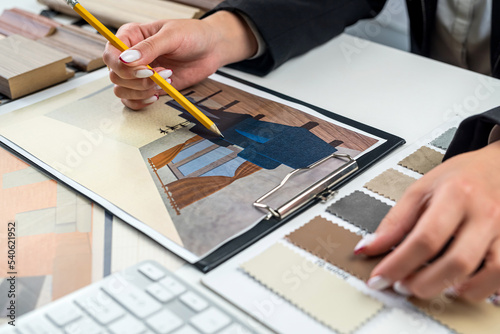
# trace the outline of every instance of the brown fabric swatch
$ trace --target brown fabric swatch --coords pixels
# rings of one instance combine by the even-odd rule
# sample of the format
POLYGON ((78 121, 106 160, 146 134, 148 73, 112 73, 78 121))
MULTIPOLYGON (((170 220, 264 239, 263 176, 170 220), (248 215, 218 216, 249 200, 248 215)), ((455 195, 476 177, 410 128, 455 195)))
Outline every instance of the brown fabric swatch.
POLYGON ((416 306, 421 309, 427 314, 436 320, 457 332, 463 334, 474 334, 478 333, 485 334, 496 334, 500 333, 500 308, 490 303, 485 302, 471 303, 461 300, 453 300, 442 295, 442 296, 429 300, 422 300, 412 297, 408 300, 416 306))
POLYGON ((385 197, 394 201, 398 201, 402 196, 405 191, 416 179, 391 168, 385 171, 368 182, 363 186, 366 188, 385 197))
POLYGON ((368 258, 363 256, 355 256, 353 252, 355 246, 360 241, 362 237, 351 232, 319 216, 317 216, 305 225, 286 236, 289 241, 295 245, 344 270, 364 281, 368 279, 373 268, 379 263, 383 256, 372 257, 368 258))
POLYGON ((421 174, 425 174, 426 173, 441 163, 444 156, 443 154, 432 149, 426 146, 423 146, 415 152, 405 158, 398 163, 401 166, 405 167, 421 174))

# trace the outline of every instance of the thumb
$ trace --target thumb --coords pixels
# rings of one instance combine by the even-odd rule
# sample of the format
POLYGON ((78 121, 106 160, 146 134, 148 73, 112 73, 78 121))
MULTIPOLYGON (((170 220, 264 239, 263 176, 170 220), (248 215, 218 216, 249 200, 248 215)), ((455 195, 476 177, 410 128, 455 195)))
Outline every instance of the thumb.
POLYGON ((128 65, 133 66, 147 65, 153 63, 154 60, 160 56, 169 53, 175 49, 170 41, 173 39, 166 38, 159 32, 143 40, 136 44, 132 47, 125 51, 120 54, 120 59, 123 63, 128 65))

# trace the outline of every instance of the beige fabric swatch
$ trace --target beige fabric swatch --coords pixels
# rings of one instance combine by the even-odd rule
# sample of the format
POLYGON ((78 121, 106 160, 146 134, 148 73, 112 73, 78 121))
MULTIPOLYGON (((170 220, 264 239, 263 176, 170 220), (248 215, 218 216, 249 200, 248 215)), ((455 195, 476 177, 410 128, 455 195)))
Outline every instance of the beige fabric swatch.
POLYGON ((405 167, 421 174, 425 174, 426 173, 441 163, 444 156, 443 154, 432 149, 426 146, 423 146, 415 152, 405 158, 398 163, 401 166, 405 167))
POLYGON ((416 179, 391 168, 385 171, 368 182, 363 186, 366 188, 385 197, 394 201, 398 201, 402 196, 405 191, 416 179))
POLYGON ((421 309, 427 314, 448 327, 461 334, 474 334, 478 333, 485 334, 496 334, 500 333, 500 308, 486 302, 475 303, 471 303, 461 300, 451 300, 443 295, 437 298, 430 300, 421 300, 413 297, 409 299, 413 304, 421 309))
POLYGON ((356 256, 353 252, 355 246, 360 241, 362 237, 351 232, 336 224, 322 217, 318 216, 308 223, 291 233, 286 237, 290 242, 299 247, 344 270, 364 281, 368 280, 371 272, 381 260, 383 256, 372 257, 356 256))
POLYGON ((267 287, 293 304, 320 322, 337 331, 344 333, 350 333, 382 309, 383 304, 364 294, 356 289, 340 278, 311 262, 284 245, 277 243, 272 246, 259 255, 242 265, 243 270, 267 287))

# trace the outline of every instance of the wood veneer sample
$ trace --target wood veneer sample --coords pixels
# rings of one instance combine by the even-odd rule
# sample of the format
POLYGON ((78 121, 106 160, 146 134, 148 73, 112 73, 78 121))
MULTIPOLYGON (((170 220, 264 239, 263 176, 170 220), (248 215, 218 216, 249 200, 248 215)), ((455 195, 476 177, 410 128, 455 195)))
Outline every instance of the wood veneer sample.
POLYGON ((335 330, 344 333, 349 333, 353 331, 381 310, 383 304, 357 290, 342 279, 327 271, 316 264, 307 260, 285 245, 278 243, 272 246, 259 255, 242 265, 244 271, 271 290, 281 296, 318 321, 335 330))
POLYGON ((382 220, 391 208, 391 206, 361 191, 354 191, 354 192, 336 201, 327 208, 327 212, 328 212, 368 232, 373 233, 377 228, 382 220))
POLYGON ((102 57, 106 43, 106 39, 100 35, 75 26, 64 25, 57 28, 53 35, 38 40, 39 42, 65 53, 71 56, 73 60, 70 64, 75 67, 83 71, 92 71, 102 67, 105 65, 102 57))
POLYGON ((60 24, 48 18, 16 8, 13 9, 5 10, 0 17, 0 33, 8 36, 16 34, 35 40, 53 34, 55 30, 60 24))
POLYGON ((1 93, 13 99, 17 98, 64 81, 74 75, 74 72, 67 69, 65 64, 71 61, 71 57, 68 55, 37 42, 18 35, 12 35, 0 41, 0 93, 1 93))
POLYGON ((195 7, 208 11, 214 8, 224 0, 171 0, 174 2, 181 3, 186 5, 195 7))
POLYGON ((316 256, 346 271, 364 281, 368 280, 373 269, 381 260, 383 256, 372 257, 358 256, 354 255, 353 250, 362 237, 351 232, 336 224, 322 217, 317 216, 305 225, 286 236, 286 239, 295 245, 316 256))
POLYGON ((432 149, 426 146, 422 146, 416 151, 399 162, 398 165, 405 167, 414 171, 421 174, 425 174, 433 168, 437 166, 441 163, 444 156, 443 154, 432 149))
POLYGON ((34 14, 18 8, 14 8, 5 10, 0 17, 0 33, 7 36, 14 35, 21 35, 27 38, 35 40, 47 36, 52 35, 55 31, 57 27, 61 25, 61 24, 40 15, 34 14))
POLYGON ((363 186, 366 188, 385 197, 394 201, 397 201, 401 198, 405 191, 416 179, 391 168, 385 171, 368 182, 363 186))
POLYGON ((454 330, 459 333, 466 334, 474 334, 478 333, 485 334, 496 334, 500 333, 500 308, 488 302, 471 303, 458 299, 454 300, 443 295, 430 300, 421 300, 414 297, 410 297, 410 302, 422 310, 427 314, 441 323, 454 330))
MULTIPOLYGON (((86 0, 83 6, 104 24, 112 27, 117 28, 126 23, 133 22, 144 23, 151 22, 162 19, 180 19, 199 18, 204 13, 198 8, 162 0, 86 0)), ((79 17, 77 13, 63 1, 59 0, 38 0, 38 2, 48 6, 52 9, 66 14, 70 16, 79 17)))

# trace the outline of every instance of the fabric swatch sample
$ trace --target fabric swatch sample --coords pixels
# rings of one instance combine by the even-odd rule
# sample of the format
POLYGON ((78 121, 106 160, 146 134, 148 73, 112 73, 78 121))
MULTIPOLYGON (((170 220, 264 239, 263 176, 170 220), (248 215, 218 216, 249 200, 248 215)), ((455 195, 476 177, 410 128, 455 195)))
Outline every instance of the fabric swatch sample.
POLYGON ((423 145, 422 147, 415 152, 405 158, 398 163, 398 165, 405 167, 421 174, 425 174, 433 168, 437 166, 441 163, 444 156, 443 154, 423 145))
POLYGON ((353 193, 338 200, 327 208, 327 212, 328 212, 334 215, 371 233, 374 232, 391 207, 375 198, 360 191, 354 191, 353 193))
POLYGON ((442 134, 431 142, 431 145, 442 149, 446 151, 448 148, 458 128, 454 127, 449 129, 442 134))
POLYGON ((416 179, 391 168, 385 171, 368 182, 363 186, 366 188, 385 197, 394 201, 398 201, 402 196, 405 191, 416 179))
POLYGON ((434 319, 457 332, 463 334, 473 334, 477 333, 488 334, 496 334, 500 333, 500 308, 490 303, 485 302, 473 303, 469 303, 459 299, 453 300, 442 295, 443 296, 429 300, 422 300, 412 297, 408 300, 434 319))
POLYGON ((277 243, 272 246, 259 255, 242 265, 242 269, 262 284, 293 304, 316 320, 333 329, 342 333, 350 333, 382 309, 383 304, 359 291, 340 278, 322 268, 318 265, 307 260, 303 257, 284 245, 277 243))
POLYGON ((305 225, 286 236, 291 243, 320 258, 365 281, 370 277, 370 274, 374 267, 379 263, 383 256, 372 257, 358 256, 354 255, 353 250, 362 237, 351 232, 338 225, 319 216, 317 216, 305 225))
POLYGON ((436 322, 430 321, 427 316, 419 312, 411 312, 398 308, 385 309, 386 310, 378 315, 376 321, 370 322, 370 331, 364 331, 368 333, 399 334, 424 334, 428 333, 437 334, 450 334, 450 330, 436 322))

